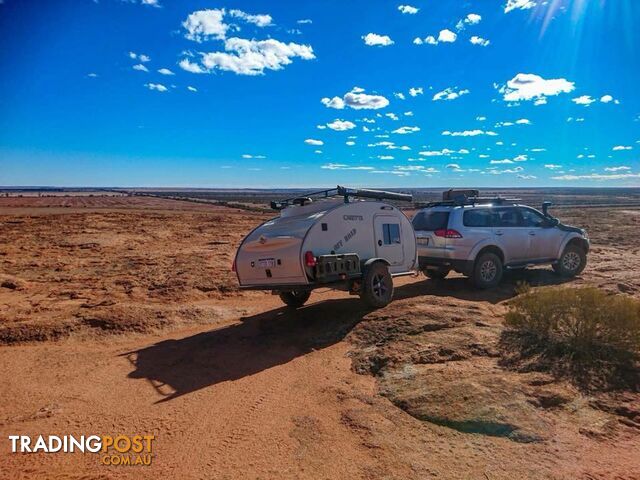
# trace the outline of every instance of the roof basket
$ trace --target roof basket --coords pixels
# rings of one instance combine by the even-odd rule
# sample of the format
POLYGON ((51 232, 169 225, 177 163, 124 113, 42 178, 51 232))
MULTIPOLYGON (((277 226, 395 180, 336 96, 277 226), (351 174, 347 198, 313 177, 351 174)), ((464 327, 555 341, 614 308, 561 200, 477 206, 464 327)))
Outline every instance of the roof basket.
POLYGON ((469 205, 473 206, 478 205, 494 205, 515 204, 522 199, 517 198, 491 197, 479 197, 479 190, 470 189, 466 190, 449 189, 443 193, 443 200, 439 201, 417 204, 415 205, 420 208, 427 208, 439 206, 460 206, 469 205))
POLYGON ((343 196, 345 203, 348 203, 350 197, 369 198, 380 200, 391 200, 412 202, 412 195, 400 193, 376 190, 362 189, 354 189, 337 185, 336 188, 311 192, 294 197, 278 201, 273 201, 269 204, 273 210, 281 210, 287 207, 295 204, 300 205, 300 200, 303 199, 308 203, 312 201, 313 197, 320 198, 327 198, 337 196, 343 196))

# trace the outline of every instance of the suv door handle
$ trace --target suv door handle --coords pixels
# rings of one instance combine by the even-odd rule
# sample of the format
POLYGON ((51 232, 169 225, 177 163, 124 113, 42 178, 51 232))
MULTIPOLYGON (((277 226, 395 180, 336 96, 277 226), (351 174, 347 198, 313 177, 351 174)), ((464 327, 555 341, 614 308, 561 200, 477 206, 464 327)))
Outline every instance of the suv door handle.
POLYGON ((503 234, 503 232, 501 231, 497 231, 496 230, 495 235, 500 236, 504 235, 503 234))
POLYGON ((529 233, 530 236, 535 236, 536 234, 535 232, 531 231, 529 233))

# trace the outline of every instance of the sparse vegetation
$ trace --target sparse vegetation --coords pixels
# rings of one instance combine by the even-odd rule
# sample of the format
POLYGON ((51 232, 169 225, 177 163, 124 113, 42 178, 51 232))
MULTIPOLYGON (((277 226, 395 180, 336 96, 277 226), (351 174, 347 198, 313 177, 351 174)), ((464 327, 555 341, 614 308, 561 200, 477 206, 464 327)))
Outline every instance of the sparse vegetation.
POLYGON ((511 303, 505 319, 507 325, 523 333, 536 337, 546 345, 547 349, 566 354, 580 360, 603 358, 610 360, 634 357, 640 353, 640 301, 624 295, 613 295, 594 287, 576 288, 550 288, 532 289, 523 285, 518 295, 511 303))

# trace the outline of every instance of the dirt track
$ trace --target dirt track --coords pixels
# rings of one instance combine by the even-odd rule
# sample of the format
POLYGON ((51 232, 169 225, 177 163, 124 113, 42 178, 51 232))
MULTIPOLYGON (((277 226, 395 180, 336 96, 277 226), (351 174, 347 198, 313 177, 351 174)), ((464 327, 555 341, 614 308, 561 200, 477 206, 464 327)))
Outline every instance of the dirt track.
MULTIPOLYGON (((105 200, 87 210, 69 208, 63 213, 22 204, 0 212, 0 227, 12 240, 0 243, 1 274, 0 313, 4 341, 46 340, 0 347, 0 477, 118 478, 143 474, 187 478, 640 478, 640 430, 633 425, 640 411, 637 393, 588 394, 563 381, 534 372, 520 372, 500 366, 501 316, 518 280, 547 285, 558 281, 547 269, 508 278, 504 286, 488 294, 471 290, 461 277, 440 283, 412 277, 399 282, 395 302, 385 309, 369 313, 357 300, 335 292, 314 293, 309 305, 297 312, 286 311, 270 294, 236 292, 227 269, 236 243, 259 217, 242 212, 157 200, 151 205, 117 206, 105 200), (155 434, 157 440, 152 467, 105 467, 95 455, 9 454, 8 434, 155 434)), ((640 254, 634 238, 638 223, 622 232, 613 218, 571 211, 568 220, 591 226, 594 249, 589 268, 575 284, 591 283, 626 294, 640 294, 640 254)))

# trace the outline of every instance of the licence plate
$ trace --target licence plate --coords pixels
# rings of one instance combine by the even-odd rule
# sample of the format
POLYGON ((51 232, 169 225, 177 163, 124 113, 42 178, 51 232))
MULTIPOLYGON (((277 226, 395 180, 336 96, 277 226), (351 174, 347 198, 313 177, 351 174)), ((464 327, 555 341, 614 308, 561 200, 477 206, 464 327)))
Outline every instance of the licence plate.
POLYGON ((419 238, 417 239, 417 243, 423 245, 428 245, 429 243, 429 239, 428 237, 426 238, 419 238))
POLYGON ((267 259, 259 259, 258 262, 258 266, 262 268, 271 268, 276 266, 276 262, 274 258, 269 258, 267 259))

